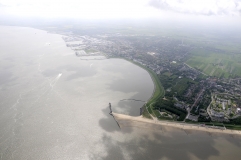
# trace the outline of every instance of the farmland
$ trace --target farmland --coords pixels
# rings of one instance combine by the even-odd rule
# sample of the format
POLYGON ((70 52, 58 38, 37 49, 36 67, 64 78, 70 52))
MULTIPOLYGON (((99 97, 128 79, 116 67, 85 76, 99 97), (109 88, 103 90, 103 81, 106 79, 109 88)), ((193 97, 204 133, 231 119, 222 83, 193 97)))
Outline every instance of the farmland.
POLYGON ((196 69, 203 72, 208 75, 220 78, 231 78, 240 77, 241 75, 241 54, 237 54, 235 53, 231 54, 221 53, 217 53, 212 51, 208 51, 204 49, 195 49, 190 52, 190 56, 186 63, 196 69))

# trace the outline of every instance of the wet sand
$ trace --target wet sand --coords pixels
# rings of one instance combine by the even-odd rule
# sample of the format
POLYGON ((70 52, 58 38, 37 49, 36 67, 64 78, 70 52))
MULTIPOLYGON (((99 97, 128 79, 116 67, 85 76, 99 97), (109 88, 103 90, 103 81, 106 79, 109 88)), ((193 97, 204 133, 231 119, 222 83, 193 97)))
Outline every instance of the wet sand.
MULTIPOLYGON (((241 133, 240 131, 227 129, 221 128, 214 128, 210 126, 203 126, 196 124, 192 124, 177 122, 171 122, 165 121, 153 120, 145 118, 142 116, 134 117, 132 116, 115 113, 112 112, 112 114, 120 127, 120 128, 125 127, 139 127, 137 126, 141 123, 148 124, 155 124, 153 125, 148 125, 149 130, 150 129, 154 129, 154 130, 156 129, 151 127, 155 127, 160 128, 157 126, 163 126, 168 127, 166 126, 182 129, 186 131, 189 130, 201 131, 204 131, 212 133, 217 133, 232 134, 236 134, 241 135, 241 133)), ((143 127, 143 125, 139 126, 142 127, 143 127)), ((146 128, 145 126, 144 128, 146 128)))

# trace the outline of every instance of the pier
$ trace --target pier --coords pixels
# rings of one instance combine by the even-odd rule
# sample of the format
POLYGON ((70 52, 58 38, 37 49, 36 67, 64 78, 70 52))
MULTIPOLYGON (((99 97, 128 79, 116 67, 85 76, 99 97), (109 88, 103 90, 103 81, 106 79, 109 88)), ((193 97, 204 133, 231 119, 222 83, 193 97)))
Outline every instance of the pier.
POLYGON ((110 113, 108 113, 112 115, 112 112, 111 103, 109 103, 110 113))

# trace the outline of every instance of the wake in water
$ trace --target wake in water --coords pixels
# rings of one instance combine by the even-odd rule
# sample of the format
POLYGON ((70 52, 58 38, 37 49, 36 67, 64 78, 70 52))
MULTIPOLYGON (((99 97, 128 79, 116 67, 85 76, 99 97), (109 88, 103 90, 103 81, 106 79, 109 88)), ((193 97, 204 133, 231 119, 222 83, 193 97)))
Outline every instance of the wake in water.
POLYGON ((51 81, 53 82, 50 82, 50 87, 53 89, 54 86, 62 75, 62 73, 59 73, 56 78, 53 78, 55 79, 51 81))

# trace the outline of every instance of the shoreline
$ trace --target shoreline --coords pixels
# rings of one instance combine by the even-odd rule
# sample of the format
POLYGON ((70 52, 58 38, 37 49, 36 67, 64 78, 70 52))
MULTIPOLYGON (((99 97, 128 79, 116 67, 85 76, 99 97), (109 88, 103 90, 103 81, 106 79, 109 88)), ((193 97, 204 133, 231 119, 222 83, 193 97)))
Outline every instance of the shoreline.
POLYGON ((165 95, 165 91, 161 83, 157 77, 156 76, 155 72, 148 68, 144 66, 143 65, 129 59, 121 57, 113 57, 113 58, 126 60, 127 61, 143 69, 148 72, 149 75, 153 83, 154 87, 152 94, 148 100, 146 102, 141 108, 144 108, 144 111, 142 112, 142 116, 149 119, 157 118, 155 113, 154 112, 150 107, 150 103, 151 104, 159 98, 165 95), (148 111, 148 107, 150 109, 152 113, 150 113, 149 109, 148 111), (146 114, 145 113, 145 112, 149 114, 148 115, 146 114))
MULTIPOLYGON (((241 130, 236 129, 229 126, 225 126, 223 127, 207 125, 202 126, 202 124, 188 123, 181 123, 177 121, 172 122, 164 120, 159 119, 157 115, 156 114, 155 110, 152 109, 151 106, 152 103, 156 102, 157 99, 163 96, 165 96, 165 90, 162 85, 160 81, 158 81, 157 76, 156 78, 155 72, 144 66, 143 65, 129 59, 120 57, 113 57, 110 59, 122 59, 127 61, 147 71, 154 85, 154 88, 151 96, 141 108, 142 108, 142 114, 138 117, 140 118, 148 120, 150 120, 153 125, 153 121, 157 121, 156 122, 155 124, 159 123, 163 125, 167 124, 168 127, 170 123, 173 127, 184 129, 194 129, 192 127, 196 127, 196 130, 201 130, 208 131, 212 130, 212 132, 217 132, 223 133, 227 132, 231 134, 240 134, 241 136, 241 130), (188 128, 183 128, 184 126, 183 125, 188 128), (158 94, 155 92, 159 92, 158 94), (179 127, 176 125, 180 125, 179 127), (225 128, 228 127, 229 129, 225 128), (175 126, 172 125, 174 124, 175 126)), ((137 117, 132 117, 132 119, 135 118, 137 117)))
POLYGON ((145 118, 142 116, 135 117, 112 112, 113 117, 115 118, 118 123, 121 129, 122 125, 121 122, 124 121, 131 121, 131 122, 133 126, 134 127, 136 127, 136 125, 133 125, 135 123, 142 122, 156 125, 161 126, 167 126, 175 128, 177 128, 185 130, 205 131, 207 132, 214 133, 232 134, 241 135, 241 131, 236 130, 224 129, 219 128, 215 128, 208 126, 204 126, 192 124, 185 123, 171 122, 155 120, 145 118))
MULTIPOLYGON (((152 94, 148 100, 147 99, 147 103, 153 98, 156 91, 157 85, 156 80, 155 82, 155 77, 152 76, 154 76, 153 73, 150 72, 154 72, 147 69, 150 69, 134 61, 124 58, 121 57, 117 58, 119 57, 115 57, 110 59, 122 59, 127 61, 137 66, 138 66, 143 69, 146 70, 151 78, 152 81, 154 85, 154 88, 152 94)), ((164 90, 163 85, 162 87, 163 92, 164 90)), ((159 97, 158 95, 157 97, 159 97)), ((160 91, 161 93, 161 90, 160 91)))

